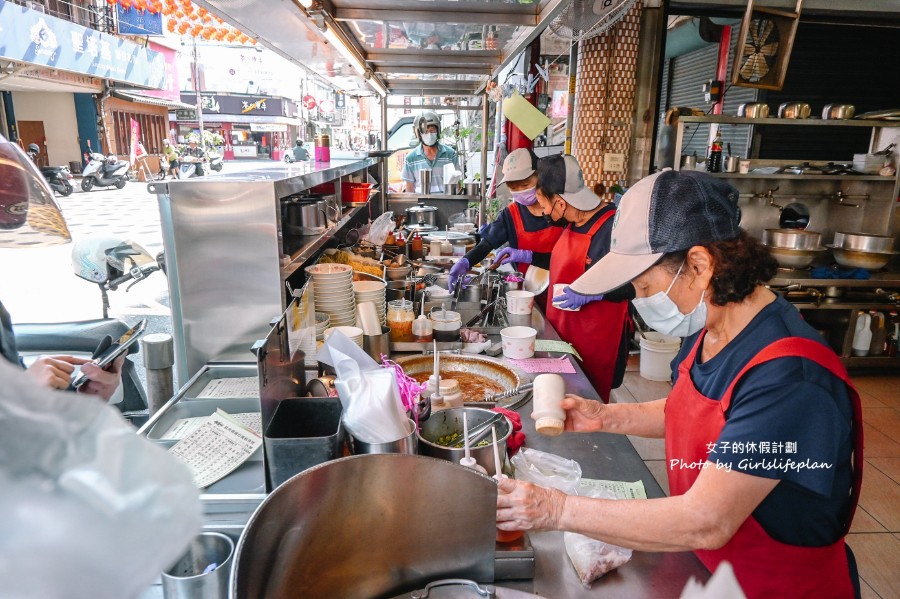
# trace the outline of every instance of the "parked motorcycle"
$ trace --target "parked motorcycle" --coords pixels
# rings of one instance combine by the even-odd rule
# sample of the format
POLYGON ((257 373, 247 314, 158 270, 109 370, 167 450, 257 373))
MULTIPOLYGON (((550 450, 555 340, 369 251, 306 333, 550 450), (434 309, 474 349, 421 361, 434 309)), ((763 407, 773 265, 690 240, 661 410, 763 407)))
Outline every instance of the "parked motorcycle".
MULTIPOLYGON (((90 357, 107 335, 113 340, 117 339, 130 328, 123 320, 109 318, 109 293, 128 283, 126 291, 158 270, 165 272, 164 254, 160 253, 154 258, 140 245, 114 237, 99 236, 86 238, 75 243, 72 253, 73 269, 76 275, 100 286, 103 318, 84 321, 53 323, 30 323, 14 325, 17 348, 27 363, 43 354, 63 354, 90 357)), ((147 418, 147 399, 146 392, 131 358, 125 360, 122 371, 123 399, 117 406, 132 423, 140 426, 147 418)))
POLYGON ((222 156, 217 150, 213 149, 209 149, 207 153, 209 161, 209 166, 213 171, 220 172, 224 165, 224 161, 222 156))
POLYGON ((40 167, 41 173, 47 181, 54 192, 58 193, 64 197, 70 196, 74 189, 72 183, 73 176, 67 166, 61 166, 57 167, 40 167))
POLYGON ((90 153, 91 160, 85 168, 82 174, 82 181, 81 186, 83 191, 88 192, 95 186, 105 187, 114 186, 118 189, 123 189, 128 180, 127 174, 130 167, 128 162, 117 159, 115 155, 104 156, 98 153, 90 153))
POLYGON ((188 179, 194 177, 200 177, 204 176, 203 168, 203 164, 206 160, 187 155, 180 158, 178 167, 177 176, 178 179, 188 179))

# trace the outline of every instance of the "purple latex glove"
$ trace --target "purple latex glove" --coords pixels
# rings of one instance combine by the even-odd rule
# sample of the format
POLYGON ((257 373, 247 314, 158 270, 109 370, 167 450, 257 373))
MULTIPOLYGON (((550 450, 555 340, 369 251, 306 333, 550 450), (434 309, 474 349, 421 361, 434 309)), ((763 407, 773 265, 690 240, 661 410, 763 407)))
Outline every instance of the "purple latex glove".
POLYGON ((530 264, 533 259, 533 252, 529 250, 522 250, 510 247, 506 247, 498 252, 494 261, 501 263, 505 261, 518 263, 521 264, 530 264))
POLYGON ((602 300, 604 296, 602 294, 593 296, 583 295, 576 292, 567 286, 559 296, 553 297, 553 304, 557 307, 572 310, 579 309, 590 302, 602 300))
POLYGON ((470 264, 468 258, 463 257, 453 265, 453 266, 449 272, 449 286, 452 291, 456 285, 458 279, 470 269, 470 264))

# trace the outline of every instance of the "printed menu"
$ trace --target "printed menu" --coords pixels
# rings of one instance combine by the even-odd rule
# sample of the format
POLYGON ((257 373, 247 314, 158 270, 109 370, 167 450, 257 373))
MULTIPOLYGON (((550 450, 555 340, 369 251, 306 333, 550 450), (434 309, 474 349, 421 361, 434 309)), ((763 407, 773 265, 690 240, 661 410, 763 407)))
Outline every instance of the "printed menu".
MULTIPOLYGON (((162 440, 180 440, 188 435, 208 420, 209 416, 194 417, 177 419, 160 438, 162 440)), ((261 412, 250 412, 244 413, 228 414, 232 419, 251 429, 259 435, 262 435, 261 412)))
POLYGON ((262 444, 261 436, 220 409, 214 414, 206 418, 204 422, 168 450, 191 470, 197 488, 205 488, 223 478, 236 469, 252 455, 262 444))
POLYGON ((239 377, 212 379, 203 389, 196 398, 210 399, 219 398, 259 398, 259 383, 257 375, 248 377, 239 377))

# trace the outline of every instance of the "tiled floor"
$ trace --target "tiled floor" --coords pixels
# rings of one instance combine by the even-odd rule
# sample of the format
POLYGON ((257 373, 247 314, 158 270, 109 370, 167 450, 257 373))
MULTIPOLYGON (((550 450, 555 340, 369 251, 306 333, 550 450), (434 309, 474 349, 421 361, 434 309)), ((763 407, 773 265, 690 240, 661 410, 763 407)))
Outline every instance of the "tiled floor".
MULTIPOLYGON (((858 561, 863 599, 900 599, 900 377, 895 373, 885 373, 851 376, 861 395, 863 407, 866 467, 860 502, 848 540, 858 561)), ((669 383, 649 381, 640 377, 638 360, 636 356, 630 361, 623 385, 611 393, 614 402, 644 402, 664 397, 670 389, 669 383)), ((660 485, 668 494, 663 440, 631 438, 632 443, 660 485)))

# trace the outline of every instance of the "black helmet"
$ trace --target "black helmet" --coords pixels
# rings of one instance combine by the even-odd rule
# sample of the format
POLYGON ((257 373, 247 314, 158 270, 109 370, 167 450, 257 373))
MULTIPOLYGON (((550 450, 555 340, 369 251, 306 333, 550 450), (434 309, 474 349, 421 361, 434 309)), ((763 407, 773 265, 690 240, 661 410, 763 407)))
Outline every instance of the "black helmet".
POLYGON ((28 145, 28 153, 39 154, 40 150, 39 146, 35 143, 32 143, 28 145))

